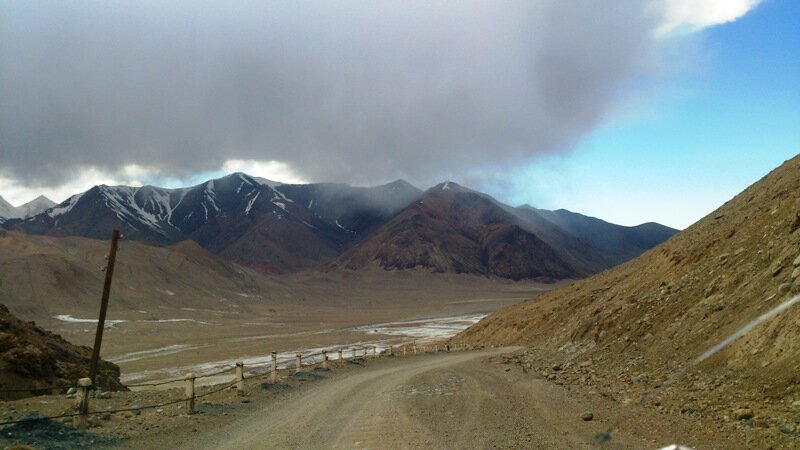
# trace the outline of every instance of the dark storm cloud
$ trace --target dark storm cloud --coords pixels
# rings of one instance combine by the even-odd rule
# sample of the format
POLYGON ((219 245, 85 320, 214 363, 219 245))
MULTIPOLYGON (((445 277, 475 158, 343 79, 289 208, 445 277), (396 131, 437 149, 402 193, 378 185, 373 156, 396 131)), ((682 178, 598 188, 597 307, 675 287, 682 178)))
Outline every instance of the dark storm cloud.
POLYGON ((219 168, 228 159, 279 160, 287 163, 298 173, 311 180, 374 182, 400 176, 424 183, 444 175, 513 163, 535 155, 565 149, 599 122, 627 83, 639 74, 651 48, 654 24, 643 1, 607 1, 556 0, 517 2, 273 2, 3 2, 0 6, 0 171, 22 183, 57 185, 88 164, 113 172, 128 163, 149 166, 175 176, 219 168))

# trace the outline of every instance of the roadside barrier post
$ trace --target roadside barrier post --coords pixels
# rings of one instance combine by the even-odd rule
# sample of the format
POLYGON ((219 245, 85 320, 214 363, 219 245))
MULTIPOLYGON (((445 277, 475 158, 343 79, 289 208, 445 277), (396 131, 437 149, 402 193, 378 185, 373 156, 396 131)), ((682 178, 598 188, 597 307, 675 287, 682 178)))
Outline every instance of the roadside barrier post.
POLYGON ((415 340, 413 343, 413 354, 416 355, 417 355, 417 346, 415 340))
POLYGON ((446 352, 450 353, 448 352, 450 352, 450 345, 448 344, 446 344, 446 352))
POLYGON ((246 395, 245 394, 244 368, 243 362, 236 362, 236 378, 237 382, 236 385, 237 391, 237 395, 242 396, 246 395))
POLYGON ((344 350, 340 349, 338 351, 338 359, 340 364, 343 365, 343 351, 344 350))
POLYGON ((277 382, 277 352, 271 352, 272 365, 271 380, 273 384, 277 382))
POLYGON ((188 373, 185 377, 185 394, 186 402, 185 406, 187 414, 194 414, 195 410, 195 380, 196 378, 194 373, 188 373))
POLYGON ((407 354, 407 349, 408 351, 407 345, 404 345, 403 348, 403 355, 406 356, 407 354))
POLYGON ((88 413, 89 391, 92 381, 90 378, 81 378, 78 382, 76 402, 76 406, 78 410, 79 415, 73 417, 73 423, 76 428, 84 429, 88 427, 88 413))
POLYGON ((367 347, 364 347, 363 352, 364 359, 368 358, 367 357, 367 353, 368 349, 367 347))
POLYGON ((389 350, 389 355, 392 356, 394 355, 393 346, 390 345, 389 350))
POLYGON ((301 353, 296 353, 296 372, 300 372, 302 367, 302 357, 301 353))
POLYGON ((438 353, 439 351, 439 346, 437 343, 435 346, 435 352, 438 353))
POLYGON ((324 369, 328 369, 328 359, 327 350, 323 350, 322 353, 323 359, 322 364, 322 368, 324 369))
POLYGON ((354 347, 352 350, 352 359, 355 360, 357 355, 356 353, 357 351, 354 347))

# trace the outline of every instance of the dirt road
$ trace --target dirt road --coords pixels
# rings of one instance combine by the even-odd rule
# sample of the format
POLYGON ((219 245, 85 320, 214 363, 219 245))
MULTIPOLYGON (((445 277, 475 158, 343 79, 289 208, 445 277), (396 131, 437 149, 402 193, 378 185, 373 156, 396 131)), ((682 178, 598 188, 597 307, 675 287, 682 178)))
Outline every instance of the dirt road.
MULTIPOLYGON (((599 448, 593 438, 599 432, 612 427, 622 417, 631 416, 602 398, 591 398, 572 393, 561 387, 503 365, 486 362, 487 357, 499 354, 500 350, 479 352, 445 353, 377 362, 343 375, 332 374, 330 379, 318 381, 280 401, 249 410, 246 415, 193 429, 190 433, 171 433, 157 442, 147 442, 147 447, 243 449, 286 448, 362 449, 433 448, 437 449, 494 448, 579 449, 599 448), (595 421, 583 421, 579 415, 590 408, 595 412, 595 421)), ((643 410, 635 412, 635 420, 628 420, 602 448, 656 448, 670 439, 670 427, 678 426, 673 421, 643 410)), ((703 448, 732 448, 729 442, 703 448)))

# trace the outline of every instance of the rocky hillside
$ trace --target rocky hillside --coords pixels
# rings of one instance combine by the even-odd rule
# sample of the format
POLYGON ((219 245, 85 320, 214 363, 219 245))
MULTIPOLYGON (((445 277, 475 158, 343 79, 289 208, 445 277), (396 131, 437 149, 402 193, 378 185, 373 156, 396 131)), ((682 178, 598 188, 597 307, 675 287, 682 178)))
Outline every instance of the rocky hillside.
MULTIPOLYGON (((621 401, 639 400, 686 367, 703 352, 763 314, 800 293, 800 155, 787 162, 694 225, 636 259, 615 268, 488 317, 457 337, 461 341, 500 344, 523 344, 529 349, 517 361, 552 379, 589 386, 621 401)), ((762 427, 773 434, 800 432, 800 306, 796 306, 760 325, 728 347, 688 371, 668 390, 649 399, 649 405, 667 412, 700 415, 724 425, 762 427)))
MULTIPOLYGON (((19 398, 41 393, 53 393, 48 390, 25 392, 4 393, 3 390, 16 389, 33 389, 53 386, 76 385, 78 378, 87 377, 92 351, 89 347, 73 345, 60 336, 47 331, 33 322, 25 322, 11 314, 5 305, 0 304, 0 400, 19 398)), ((126 389, 119 383, 120 369, 115 364, 100 360, 98 383, 102 388, 109 390, 126 389)))

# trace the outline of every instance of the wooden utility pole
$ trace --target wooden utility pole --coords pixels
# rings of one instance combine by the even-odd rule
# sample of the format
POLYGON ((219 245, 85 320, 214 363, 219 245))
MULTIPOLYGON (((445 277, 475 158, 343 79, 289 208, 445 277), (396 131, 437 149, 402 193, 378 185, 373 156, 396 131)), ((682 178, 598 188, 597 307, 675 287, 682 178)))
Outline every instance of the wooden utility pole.
POLYGON ((101 305, 90 368, 89 377, 94 385, 98 385, 96 378, 105 321, 114 269, 116 256, 120 234, 119 230, 115 229, 112 232, 111 245, 105 272, 105 279, 101 302, 101 305))

